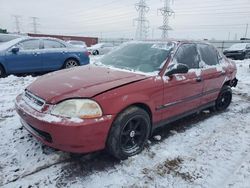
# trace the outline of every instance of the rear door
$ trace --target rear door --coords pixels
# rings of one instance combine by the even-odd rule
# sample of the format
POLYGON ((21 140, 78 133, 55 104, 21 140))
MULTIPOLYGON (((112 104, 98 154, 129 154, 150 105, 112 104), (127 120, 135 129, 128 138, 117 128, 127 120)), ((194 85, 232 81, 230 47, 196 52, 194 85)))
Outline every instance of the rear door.
POLYGON ((217 50, 212 46, 208 44, 197 44, 197 46, 201 59, 200 65, 202 68, 201 77, 204 83, 203 91, 203 95, 202 99, 201 104, 207 104, 207 103, 215 101, 223 84, 226 75, 223 67, 223 63, 219 61, 223 61, 223 59, 220 60, 218 54, 217 50))
POLYGON ((184 74, 178 74, 174 75, 170 78, 166 76, 164 78, 164 103, 162 107, 163 115, 163 119, 169 119, 167 118, 183 115, 199 107, 200 106, 200 102, 203 85, 203 83, 200 78, 200 73, 201 71, 199 67, 199 56, 197 51, 196 44, 182 44, 178 49, 172 61, 169 65, 170 66, 173 64, 186 64, 189 68, 189 72, 184 74))
POLYGON ((38 39, 29 39, 22 41, 14 46, 19 48, 19 51, 16 53, 12 53, 11 49, 7 52, 5 57, 9 71, 9 72, 14 73, 23 73, 34 72, 38 72, 42 71, 41 48, 40 50, 40 40, 38 39))
POLYGON ((62 68, 64 63, 67 51, 67 50, 66 46, 62 43, 58 41, 50 39, 43 39, 43 43, 42 58, 43 67, 44 71, 48 71, 57 70, 62 68))

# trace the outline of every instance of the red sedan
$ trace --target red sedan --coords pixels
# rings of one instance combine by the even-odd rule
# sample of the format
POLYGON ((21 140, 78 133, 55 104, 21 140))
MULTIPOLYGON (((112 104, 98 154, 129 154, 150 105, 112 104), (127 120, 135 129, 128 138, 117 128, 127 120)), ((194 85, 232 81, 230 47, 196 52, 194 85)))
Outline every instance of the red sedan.
POLYGON ((16 109, 21 118, 21 122, 27 130, 46 145, 65 151, 77 153, 87 153, 107 148, 109 152, 119 159, 125 159, 142 151, 147 140, 155 128, 169 123, 183 117, 205 109, 225 110, 231 104, 232 96, 231 86, 237 86, 236 67, 232 61, 227 59, 212 46, 202 42, 169 41, 167 42, 137 42, 127 43, 104 57, 98 62, 92 65, 60 71, 43 76, 27 87, 24 93, 16 97, 16 109))

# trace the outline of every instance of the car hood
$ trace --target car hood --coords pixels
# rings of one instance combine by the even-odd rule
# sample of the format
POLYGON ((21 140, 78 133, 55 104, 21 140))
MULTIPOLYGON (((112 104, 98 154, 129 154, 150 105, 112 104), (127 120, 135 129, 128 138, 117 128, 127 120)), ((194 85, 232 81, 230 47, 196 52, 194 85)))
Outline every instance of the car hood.
POLYGON ((132 72, 128 72, 111 69, 109 68, 92 65, 87 65, 83 67, 80 67, 59 71, 45 75, 38 79, 26 88, 35 95, 45 100, 47 103, 54 104, 69 98, 90 98, 95 96, 106 91, 131 83, 148 78, 149 76, 138 74, 132 72))

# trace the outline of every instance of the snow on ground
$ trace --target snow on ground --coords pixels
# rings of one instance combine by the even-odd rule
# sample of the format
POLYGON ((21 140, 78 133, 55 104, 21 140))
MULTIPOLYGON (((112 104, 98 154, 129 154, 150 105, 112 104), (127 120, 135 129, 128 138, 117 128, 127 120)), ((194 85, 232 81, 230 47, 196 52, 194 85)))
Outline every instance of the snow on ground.
MULTIPOLYGON (((82 156, 76 156, 65 152, 57 151, 43 145, 31 136, 27 131, 22 128, 17 115, 14 110, 14 100, 17 94, 21 93, 26 86, 37 78, 29 76, 25 77, 10 76, 0 80, 0 135, 1 139, 0 146, 0 187, 109 187, 229 187, 250 187, 250 97, 249 93, 250 89, 250 72, 249 68, 250 60, 237 61, 239 84, 237 88, 233 90, 234 94, 232 104, 226 112, 220 113, 214 113, 204 112, 198 115, 188 117, 175 123, 170 127, 159 130, 157 139, 151 139, 148 144, 147 148, 140 154, 122 162, 118 161, 104 152, 99 152, 94 154, 82 156)), ((93 57, 97 60, 99 57, 93 57)))

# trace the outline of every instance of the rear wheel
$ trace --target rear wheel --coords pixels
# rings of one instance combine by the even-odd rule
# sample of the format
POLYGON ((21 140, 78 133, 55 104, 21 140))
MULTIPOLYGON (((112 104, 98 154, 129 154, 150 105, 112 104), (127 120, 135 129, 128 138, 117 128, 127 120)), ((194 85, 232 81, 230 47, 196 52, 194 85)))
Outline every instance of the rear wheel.
POLYGON ((96 51, 93 51, 93 55, 99 55, 99 51, 98 50, 94 50, 96 51))
POLYGON ((66 69, 74 67, 79 66, 79 64, 76 60, 72 59, 68 59, 68 61, 67 59, 64 65, 65 70, 66 69))
POLYGON ((0 64, 0 78, 2 78, 6 76, 6 74, 4 69, 0 64))
POLYGON ((135 155, 139 153, 143 150, 145 144, 149 136, 150 128, 151 127, 150 118, 147 112, 140 108, 136 107, 130 107, 119 115, 114 122, 110 131, 109 136, 107 143, 107 147, 110 153, 117 158, 122 160, 126 159, 131 156, 135 155))
POLYGON ((222 111, 228 108, 232 100, 232 91, 230 86, 225 86, 227 85, 223 86, 215 103, 215 110, 220 111, 222 111))

